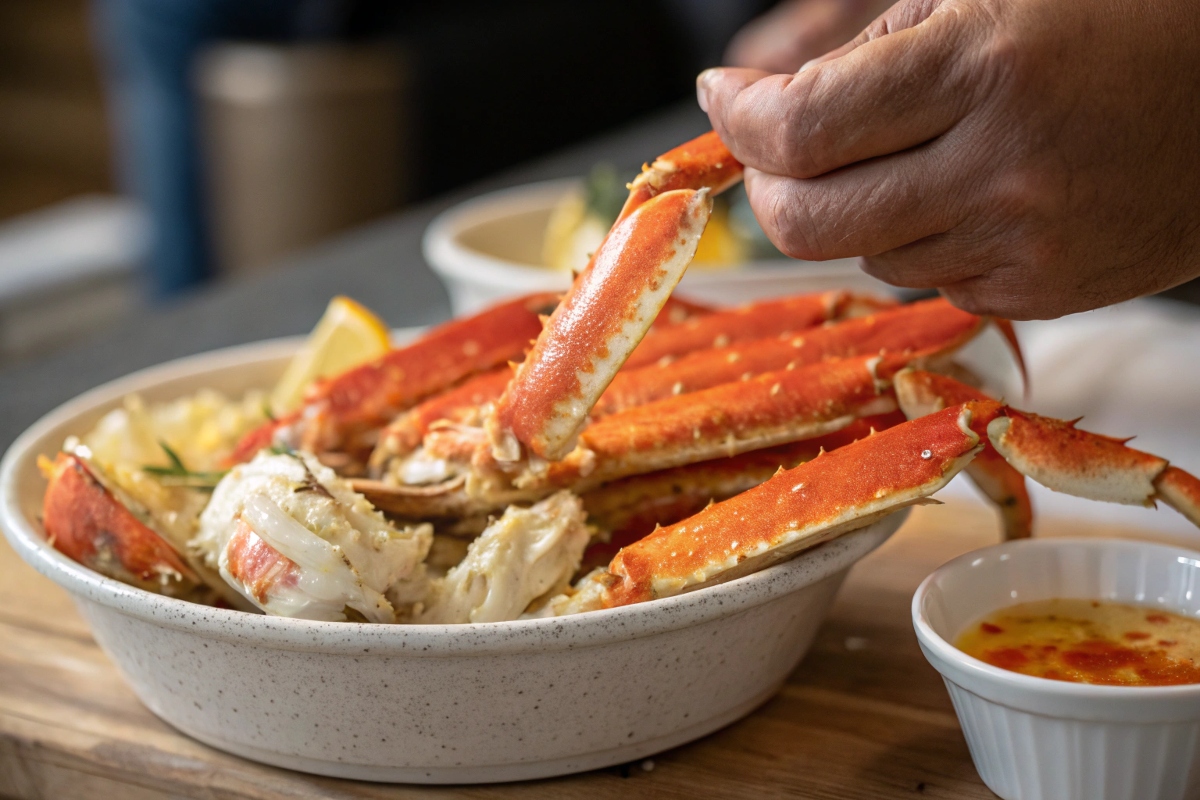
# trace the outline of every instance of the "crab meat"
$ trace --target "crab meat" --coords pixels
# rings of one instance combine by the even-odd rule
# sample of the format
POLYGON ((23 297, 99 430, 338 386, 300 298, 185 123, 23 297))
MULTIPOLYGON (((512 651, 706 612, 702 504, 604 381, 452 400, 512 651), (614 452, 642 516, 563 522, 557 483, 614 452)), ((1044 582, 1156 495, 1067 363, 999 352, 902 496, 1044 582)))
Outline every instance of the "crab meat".
POLYGON ((466 623, 491 622, 515 619, 537 598, 551 591, 562 591, 576 571, 590 537, 579 498, 568 492, 560 492, 527 509, 511 507, 472 542, 464 559, 450 570, 445 578, 435 583, 422 613, 418 615, 417 621, 427 623, 466 623))
POLYGON ((327 620, 347 619, 347 608, 369 622, 391 622, 408 617, 414 598, 424 597, 426 579, 423 563, 431 545, 432 529, 427 524, 399 529, 388 523, 366 500, 309 453, 274 454, 262 452, 250 463, 233 468, 220 482, 201 518, 200 531, 191 544, 225 580, 259 608, 276 615, 327 620))

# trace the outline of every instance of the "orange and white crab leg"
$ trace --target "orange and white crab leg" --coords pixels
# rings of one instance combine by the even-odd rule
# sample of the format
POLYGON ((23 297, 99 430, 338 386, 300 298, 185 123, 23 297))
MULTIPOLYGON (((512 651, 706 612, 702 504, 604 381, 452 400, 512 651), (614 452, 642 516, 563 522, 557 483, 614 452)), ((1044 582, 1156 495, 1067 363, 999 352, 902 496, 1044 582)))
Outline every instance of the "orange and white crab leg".
POLYGON ((453 385, 471 375, 519 359, 541 331, 541 314, 550 310, 558 300, 555 293, 537 293, 499 304, 475 315, 436 326, 412 344, 393 350, 379 359, 311 386, 301 410, 249 432, 229 459, 232 464, 247 461, 279 435, 289 439, 289 443, 315 452, 363 446, 356 438, 371 433, 420 400, 453 385))
POLYGON ((1164 501, 1200 527, 1200 480, 1178 468, 1170 466, 1166 459, 1125 446, 1125 440, 1079 430, 1076 426, 1078 420, 1065 421, 1019 411, 1009 408, 1004 416, 991 421, 987 428, 987 434, 993 445, 1017 470, 1050 489, 1084 498, 1130 505, 1153 506, 1156 500, 1164 501))
POLYGON ((652 197, 615 225, 588 265, 550 317, 525 361, 519 366, 511 384, 496 405, 487 427, 496 459, 515 463, 525 455, 523 445, 543 459, 560 459, 571 450, 592 406, 649 328, 692 259, 712 209, 711 198, 707 189, 669 191, 652 197))
POLYGON ((594 419, 668 397, 750 378, 767 372, 796 368, 828 359, 877 354, 883 352, 903 353, 936 348, 943 354, 949 354, 975 337, 987 323, 987 319, 961 311, 942 299, 935 299, 838 322, 784 337, 776 336, 690 353, 670 362, 623 370, 617 375, 591 412, 594 419))
POLYGON ((660 155, 652 164, 643 166, 643 170, 629 186, 630 194, 618 217, 618 222, 628 216, 652 198, 669 191, 684 189, 708 189, 716 195, 741 181, 744 169, 713 130, 660 155))
POLYGON ((557 610, 568 613, 599 607, 619 606, 668 596, 747 574, 846 532, 856 529, 899 509, 920 502, 944 486, 977 453, 981 442, 970 421, 980 404, 967 404, 911 421, 824 454, 793 469, 783 471, 759 487, 708 508, 688 520, 656 531, 619 552, 605 572, 588 578, 578 588, 577 600, 561 604, 557 610))
MULTIPOLYGON (((978 456, 967 466, 966 472, 979 489, 995 504, 1002 517, 1006 540, 1029 537, 1032 532, 1033 513, 1024 476, 1005 460, 985 439, 985 446, 978 456)), ((992 399, 980 391, 949 377, 917 369, 909 368, 898 372, 894 379, 894 389, 900 408, 910 420, 970 401, 987 401, 992 399)))
POLYGON ((894 306, 894 302, 836 290, 761 301, 713 312, 669 328, 652 330, 636 348, 624 365, 625 371, 654 364, 664 359, 711 348, 723 348, 735 343, 804 331, 826 322, 868 314, 894 306))
POLYGON ((81 457, 61 451, 52 464, 48 462, 42 465, 49 482, 43 501, 43 523, 48 540, 58 550, 74 560, 104 575, 155 591, 171 594, 182 594, 202 583, 201 579, 166 540, 142 521, 104 486, 81 457))
POLYGON ((543 474, 531 473, 517 485, 572 486, 583 489, 625 476, 641 474, 830 434, 862 417, 888 413, 897 409, 894 397, 888 389, 891 375, 911 362, 912 356, 889 355, 860 357, 820 363, 790 371, 768 373, 744 382, 725 384, 693 394, 669 398, 606 417, 590 425, 580 437, 580 447, 562 461, 551 463, 543 474))
POLYGON ((582 495, 589 522, 608 534, 607 541, 593 541, 585 554, 583 570, 606 565, 618 550, 644 537, 658 526, 674 524, 701 511, 710 503, 724 500, 763 483, 781 469, 789 469, 818 456, 821 452, 833 450, 906 421, 902 414, 894 413, 859 419, 833 434, 743 454, 627 478, 606 484, 582 495))

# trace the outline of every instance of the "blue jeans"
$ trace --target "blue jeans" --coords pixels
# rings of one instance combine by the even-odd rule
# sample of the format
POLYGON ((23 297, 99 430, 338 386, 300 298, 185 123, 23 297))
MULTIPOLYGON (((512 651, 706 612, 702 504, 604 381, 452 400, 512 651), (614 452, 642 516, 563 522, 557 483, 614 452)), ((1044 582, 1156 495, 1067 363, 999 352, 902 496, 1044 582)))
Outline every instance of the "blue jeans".
POLYGON ((190 75, 196 54, 206 43, 218 39, 247 39, 277 41, 323 35, 343 4, 333 0, 93 0, 93 21, 104 63, 117 145, 118 171, 124 190, 142 202, 151 220, 150 252, 144 269, 149 294, 159 300, 200 282, 213 274, 197 125, 197 102, 190 75))

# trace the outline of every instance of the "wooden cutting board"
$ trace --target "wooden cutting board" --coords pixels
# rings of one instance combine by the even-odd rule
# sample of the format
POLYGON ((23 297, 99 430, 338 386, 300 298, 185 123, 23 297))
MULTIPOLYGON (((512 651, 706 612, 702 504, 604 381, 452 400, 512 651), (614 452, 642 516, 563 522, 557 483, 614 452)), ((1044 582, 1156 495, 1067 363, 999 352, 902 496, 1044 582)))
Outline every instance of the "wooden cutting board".
MULTIPOLYGON (((952 557, 998 541, 998 522, 989 507, 954 497, 946 505, 917 508, 895 537, 853 569, 812 649, 778 695, 747 718, 705 738, 638 763, 562 778, 515 784, 457 787, 417 787, 373 784, 315 777, 259 765, 209 748, 174 731, 145 710, 95 643, 66 593, 22 563, 6 544, 0 544, 0 796, 65 800, 119 797, 128 800, 165 797, 242 798, 575 797, 801 796, 807 798, 992 798, 976 774, 941 678, 923 659, 912 631, 909 606, 914 589, 929 572, 952 557)), ((1040 534, 1136 535, 1137 531, 1097 530, 1094 523, 1040 519, 1040 534)))

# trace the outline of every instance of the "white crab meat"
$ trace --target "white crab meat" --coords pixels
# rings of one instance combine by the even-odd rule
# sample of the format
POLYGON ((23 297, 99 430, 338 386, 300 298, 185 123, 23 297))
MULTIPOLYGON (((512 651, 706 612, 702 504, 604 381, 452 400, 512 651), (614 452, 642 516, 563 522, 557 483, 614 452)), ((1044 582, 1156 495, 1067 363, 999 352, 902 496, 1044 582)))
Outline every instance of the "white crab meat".
POLYGON ((407 619, 429 589, 423 563, 433 538, 429 524, 397 529, 336 474, 308 453, 273 454, 264 451, 249 463, 235 467, 221 480, 200 519, 200 531, 190 544, 232 586, 267 614, 321 620, 347 620, 347 608, 369 622, 392 622, 407 619))
POLYGON ((535 599, 566 586, 579 565, 589 540, 589 534, 581 501, 573 493, 562 491, 528 508, 509 507, 501 518, 490 524, 470 546, 463 561, 451 569, 445 578, 435 583, 425 609, 416 619, 423 623, 472 623, 506 621, 518 618, 535 599))

